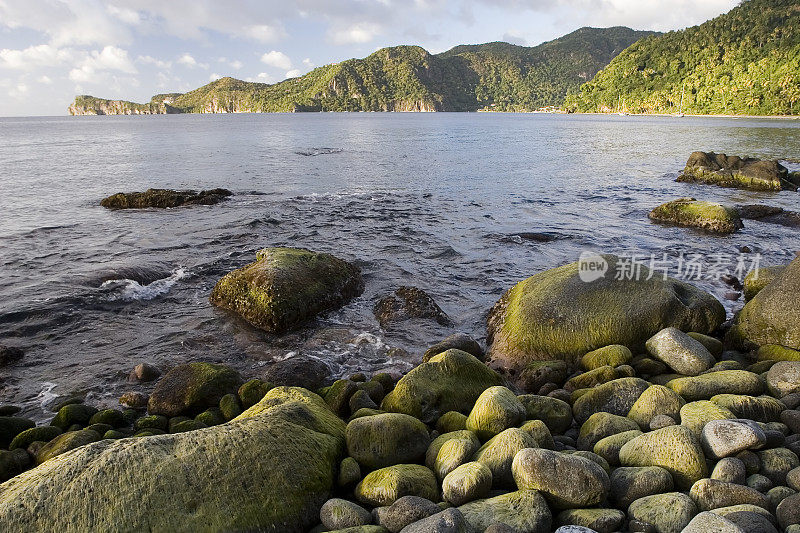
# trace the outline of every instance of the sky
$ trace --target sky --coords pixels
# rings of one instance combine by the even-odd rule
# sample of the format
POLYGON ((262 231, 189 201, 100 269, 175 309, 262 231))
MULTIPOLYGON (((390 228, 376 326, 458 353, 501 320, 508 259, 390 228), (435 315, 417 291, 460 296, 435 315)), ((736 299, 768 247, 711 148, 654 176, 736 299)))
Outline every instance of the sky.
POLYGON ((231 0, 0 0, 0 116, 63 115, 77 93, 146 103, 153 94, 189 91, 223 76, 269 83, 304 74, 315 67, 369 54, 385 46, 417 44, 436 54, 459 44, 472 44, 501 40, 531 47, 583 27, 628 26, 637 29, 668 31, 695 25, 732 9, 740 0, 231 0))

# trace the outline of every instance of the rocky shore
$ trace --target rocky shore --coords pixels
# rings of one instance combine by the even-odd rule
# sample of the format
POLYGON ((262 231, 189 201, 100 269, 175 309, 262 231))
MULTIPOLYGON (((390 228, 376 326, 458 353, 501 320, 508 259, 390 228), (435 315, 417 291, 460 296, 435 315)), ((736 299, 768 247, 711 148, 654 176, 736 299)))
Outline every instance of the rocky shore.
MULTIPOLYGON (((143 363, 132 369, 130 381, 155 383, 151 393, 126 392, 118 408, 99 409, 76 398, 64 398, 47 424, 38 426, 10 405, 0 405, 0 523, 3 531, 242 531, 383 533, 448 532, 589 533, 800 532, 800 260, 754 272, 741 282, 747 303, 732 320, 715 297, 685 281, 653 274, 643 265, 638 279, 613 276, 623 259, 603 254, 606 273, 586 280, 581 261, 540 272, 508 289, 488 313, 486 346, 461 333, 419 347, 419 364, 404 375, 382 373, 331 380, 324 361, 298 356, 274 364, 258 375, 245 376, 224 365, 198 361, 162 369, 143 363)), ((209 303, 273 335, 290 331, 362 294, 364 283, 359 267, 333 255, 295 248, 270 248, 259 251, 253 262, 223 276, 211 292, 209 303)), ((385 327, 396 327, 411 317, 449 324, 449 318, 422 289, 401 287, 375 304, 376 319, 385 327)), ((25 360, 22 351, 0 346, 3 366, 25 360)), ((696 222, 691 199, 680 199, 675 211, 696 222)), ((713 209, 736 223, 738 211, 713 209)))

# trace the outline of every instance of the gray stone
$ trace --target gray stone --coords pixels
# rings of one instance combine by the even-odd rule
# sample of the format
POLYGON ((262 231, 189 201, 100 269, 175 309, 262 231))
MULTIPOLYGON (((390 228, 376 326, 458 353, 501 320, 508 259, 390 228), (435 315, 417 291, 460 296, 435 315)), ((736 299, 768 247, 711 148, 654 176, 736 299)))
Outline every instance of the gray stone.
POLYGON ((759 426, 750 420, 711 420, 704 427, 701 434, 701 442, 706 453, 717 459, 735 455, 741 451, 763 447, 767 441, 766 436, 759 426))
POLYGON ((329 530, 334 530, 371 524, 372 519, 371 514, 362 507, 355 503, 342 499, 334 498, 325 502, 321 508, 320 513, 320 520, 325 527, 329 530))
POLYGON ((733 522, 722 516, 717 515, 710 512, 701 512, 693 518, 687 526, 683 529, 682 533, 748 533, 733 522))
POLYGON ((716 362, 713 356, 703 344, 674 327, 669 327, 660 331, 646 341, 646 348, 651 355, 665 363, 677 373, 689 376, 695 376, 711 368, 716 362))
POLYGON ((727 457, 718 461, 713 470, 711 475, 711 479, 730 483, 734 483, 742 485, 746 483, 746 469, 744 463, 739 459, 735 457, 727 457))
POLYGON ((392 505, 385 507, 380 507, 376 508, 376 523, 386 528, 392 533, 397 533, 410 524, 411 524, 438 513, 442 510, 438 505, 427 499, 415 496, 405 496, 397 499, 392 505))
POLYGON ((612 501, 616 502, 618 508, 627 509, 633 501, 648 496, 669 492, 673 490, 673 480, 671 475, 666 469, 656 466, 646 467, 621 467, 614 470, 610 478, 610 492, 612 501))
POLYGON ((514 528, 516 532, 539 533, 551 533, 552 514, 545 500, 539 492, 534 490, 519 490, 483 500, 479 500, 465 504, 458 508, 464 515, 468 523, 477 531, 483 531, 495 523, 502 523, 514 528))
POLYGON ((451 508, 411 524, 402 529, 400 533, 472 533, 472 529, 461 512, 456 508, 451 508))

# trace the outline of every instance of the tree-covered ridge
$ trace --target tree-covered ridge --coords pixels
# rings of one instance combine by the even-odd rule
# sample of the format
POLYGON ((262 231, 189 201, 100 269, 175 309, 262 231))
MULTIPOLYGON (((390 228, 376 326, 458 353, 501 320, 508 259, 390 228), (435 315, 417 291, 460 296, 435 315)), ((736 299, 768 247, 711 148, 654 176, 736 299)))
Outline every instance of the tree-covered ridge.
POLYGON ((627 111, 637 113, 674 113, 681 110, 685 113, 700 114, 800 115, 800 3, 796 0, 746 0, 731 11, 699 26, 648 38, 637 42, 618 56, 591 81, 582 86, 580 93, 567 98, 566 105, 570 110, 588 112, 627 111))
POLYGON ((161 112, 273 112, 296 111, 473 111, 485 108, 499 110, 533 110, 541 107, 561 105, 568 91, 574 91, 631 43, 652 33, 618 27, 605 29, 583 28, 563 37, 535 47, 525 47, 502 43, 462 46, 434 56, 419 46, 401 46, 382 49, 363 59, 353 59, 318 68, 303 76, 271 85, 223 78, 183 95, 169 94, 155 96, 150 104, 135 104, 80 97, 69 110, 74 114, 115 112, 134 113, 161 112))

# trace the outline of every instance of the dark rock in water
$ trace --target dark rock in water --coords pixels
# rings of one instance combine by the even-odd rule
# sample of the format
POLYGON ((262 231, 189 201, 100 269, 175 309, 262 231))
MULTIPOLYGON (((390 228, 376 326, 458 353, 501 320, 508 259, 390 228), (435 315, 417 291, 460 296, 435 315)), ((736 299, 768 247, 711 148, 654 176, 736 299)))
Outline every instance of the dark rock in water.
POLYGON ((143 393, 135 391, 130 391, 123 393, 119 400, 121 405, 134 409, 143 409, 147 407, 149 396, 143 393))
POLYGON ((130 381, 135 381, 148 382, 153 381, 161 376, 161 371, 156 367, 147 363, 141 363, 134 368, 129 378, 130 381))
POLYGON ((682 175, 678 177, 677 182, 692 182, 755 190, 797 190, 797 186, 788 180, 789 176, 788 170, 776 161, 760 160, 722 154, 695 152, 690 156, 682 175))
POLYGON ((466 334, 460 333, 455 333, 429 348, 423 355, 423 362, 427 362, 432 357, 451 349, 457 349, 471 354, 480 360, 484 359, 485 355, 484 351, 480 344, 466 334))
POLYGON ((23 350, 15 347, 9 347, 4 345, 0 345, 0 368, 7 366, 17 361, 21 360, 24 355, 23 350))
POLYGON ((84 425, 88 424, 91 417, 99 411, 94 407, 77 403, 75 404, 68 404, 61 408, 51 422, 51 425, 57 426, 63 430, 67 430, 71 426, 75 424, 84 425))
POLYGON ((282 333, 297 328, 320 313, 340 307, 364 291, 364 283, 358 267, 332 255, 294 248, 266 248, 257 253, 255 262, 234 271, 221 278, 214 288, 210 297, 211 303, 237 313, 254 326, 272 333, 282 333))
POLYGON ((117 193, 102 200, 101 206, 112 209, 170 208, 188 205, 213 205, 218 203, 233 194, 231 191, 219 188, 197 192, 192 190, 184 191, 179 191, 167 189, 151 189, 144 192, 117 193))
POLYGON ((559 234, 548 232, 519 232, 517 233, 509 234, 508 238, 517 242, 517 240, 544 243, 555 241, 561 237, 559 234))
POLYGON ((654 221, 699 228, 716 233, 733 233, 743 227, 740 217, 735 209, 711 202, 699 201, 693 198, 681 198, 656 207, 650 212, 649 218, 654 221))
POLYGON ((796 228, 800 227, 800 212, 789 211, 782 208, 758 204, 749 204, 747 205, 738 206, 738 210, 741 218, 746 219, 758 220, 758 221, 796 228))
POLYGON ((243 380, 236 371, 223 365, 197 362, 175 366, 158 382, 149 399, 148 409, 151 414, 159 414, 172 417, 184 414, 193 414, 198 413, 210 407, 216 407, 223 396, 230 393, 236 393, 243 380))
POLYGON ((404 286, 397 289, 394 294, 384 297, 375 305, 374 314, 383 328, 395 323, 411 319, 431 319, 442 325, 448 325, 449 318, 426 292, 416 287, 408 287, 404 286))
POLYGON ((21 411, 21 407, 14 405, 0 405, 0 416, 10 416, 14 415, 20 411, 21 411))
POLYGON ((275 363, 267 369, 262 377, 264 381, 281 386, 296 386, 305 388, 312 391, 321 388, 330 377, 331 371, 327 364, 319 359, 300 355, 275 363))

